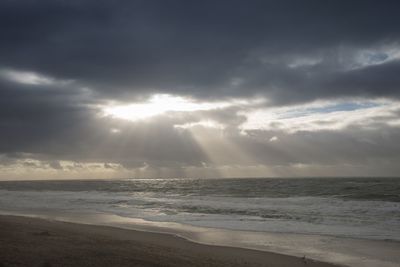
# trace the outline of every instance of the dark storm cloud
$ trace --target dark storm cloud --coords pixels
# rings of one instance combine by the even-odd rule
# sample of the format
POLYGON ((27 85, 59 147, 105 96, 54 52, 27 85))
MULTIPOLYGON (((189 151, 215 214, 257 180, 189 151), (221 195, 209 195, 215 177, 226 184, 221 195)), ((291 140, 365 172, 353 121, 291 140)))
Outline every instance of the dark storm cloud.
POLYGON ((38 153, 43 149, 49 149, 42 146, 43 142, 47 145, 55 135, 58 139, 62 136, 67 137, 63 142, 68 142, 68 132, 72 129, 78 126, 92 117, 92 111, 87 107, 82 105, 87 104, 84 96, 70 88, 58 88, 55 86, 46 86, 24 85, 0 81, 0 121, 2 142, 0 142, 0 148, 2 152, 27 151, 38 153))
POLYGON ((400 21, 398 1, 161 1, 144 0, 140 1, 16 1, 0 1, 0 165, 11 166, 21 159, 34 158, 42 162, 30 161, 22 162, 24 166, 48 167, 59 170, 76 169, 86 162, 100 162, 103 169, 162 168, 199 167, 203 166, 252 164, 290 166, 294 164, 363 164, 382 161, 396 163, 400 149, 396 144, 399 137, 398 128, 384 120, 371 123, 375 130, 367 129, 360 126, 346 127, 337 131, 299 131, 292 133, 282 130, 248 130, 241 132, 239 126, 246 121, 245 111, 259 108, 266 103, 192 112, 172 112, 142 121, 131 122, 102 116, 101 105, 110 100, 120 101, 147 100, 149 95, 156 93, 174 94, 190 96, 195 100, 220 101, 232 98, 266 97, 270 106, 294 104, 321 99, 349 97, 371 98, 380 97, 398 99, 400 95, 400 21), (224 130, 198 126, 203 136, 197 137, 188 129, 176 127, 199 123, 205 120, 211 120, 223 125, 224 130), (211 149, 227 153, 226 158, 210 158, 204 145, 211 145, 211 149), (11 70, 18 76, 27 71, 36 75, 33 80, 21 80, 8 76, 11 70), (63 166, 62 160, 71 161, 73 165, 63 166), (215 140, 199 140, 205 136, 215 140))
MULTIPOLYGON (((332 68, 328 59, 340 49, 355 51, 400 41, 398 6, 397 1, 354 1, 350 2, 332 1, 250 1, 153 1, 3 1, 0 5, 0 23, 2 38, 0 45, 1 64, 5 67, 37 71, 58 78, 73 79, 100 92, 100 97, 125 99, 126 96, 136 97, 154 92, 174 93, 192 95, 199 97, 235 97, 257 95, 265 95, 280 103, 312 100, 318 98, 365 94, 369 95, 398 96, 398 79, 393 80, 391 86, 387 88, 365 85, 364 78, 368 76, 368 82, 377 83, 383 79, 379 67, 371 74, 339 72, 332 68), (289 61, 304 56, 323 55, 323 60, 314 68, 291 69, 287 65, 289 61), (241 79, 242 83, 234 84, 235 79, 241 79)), ((396 72, 398 67, 392 66, 391 74, 396 72)), ((383 76, 389 80, 395 78, 391 75, 383 76)))

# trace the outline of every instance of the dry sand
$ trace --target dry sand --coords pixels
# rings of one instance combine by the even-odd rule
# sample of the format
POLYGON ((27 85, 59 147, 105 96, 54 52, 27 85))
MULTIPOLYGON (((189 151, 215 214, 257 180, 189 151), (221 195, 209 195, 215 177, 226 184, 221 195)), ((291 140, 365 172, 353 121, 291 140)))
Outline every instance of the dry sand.
POLYGON ((246 249, 204 245, 188 241, 180 237, 164 234, 136 231, 103 226, 96 226, 62 222, 33 218, 10 216, 0 216, 0 267, 17 266, 38 266, 42 267, 69 266, 94 266, 98 267, 107 266, 180 266, 188 267, 195 266, 255 266, 260 267, 264 266, 295 267, 299 266, 316 267, 331 267, 335 265, 285 255, 246 249))

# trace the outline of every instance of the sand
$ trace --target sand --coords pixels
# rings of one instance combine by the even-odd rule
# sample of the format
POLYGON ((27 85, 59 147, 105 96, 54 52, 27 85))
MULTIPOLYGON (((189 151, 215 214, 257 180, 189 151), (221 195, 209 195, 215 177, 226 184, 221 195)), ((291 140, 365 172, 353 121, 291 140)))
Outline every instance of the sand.
POLYGON ((121 229, 107 226, 96 226, 16 216, 0 216, 0 267, 17 266, 38 266, 42 267, 67 266, 94 266, 98 267, 109 266, 180 266, 188 267, 193 266, 242 266, 295 267, 299 266, 316 267, 332 267, 336 265, 291 256, 246 249, 198 244, 172 235, 121 229))

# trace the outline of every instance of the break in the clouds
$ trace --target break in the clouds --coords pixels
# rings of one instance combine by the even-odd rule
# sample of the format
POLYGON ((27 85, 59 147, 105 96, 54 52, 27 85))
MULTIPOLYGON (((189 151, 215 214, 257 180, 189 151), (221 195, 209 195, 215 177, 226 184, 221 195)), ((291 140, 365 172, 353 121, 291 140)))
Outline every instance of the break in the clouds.
POLYGON ((7 1, 0 2, 0 175, 2 179, 60 178, 149 177, 350 176, 398 175, 400 124, 400 18, 397 13, 400 6, 396 1, 161 1, 7 1))

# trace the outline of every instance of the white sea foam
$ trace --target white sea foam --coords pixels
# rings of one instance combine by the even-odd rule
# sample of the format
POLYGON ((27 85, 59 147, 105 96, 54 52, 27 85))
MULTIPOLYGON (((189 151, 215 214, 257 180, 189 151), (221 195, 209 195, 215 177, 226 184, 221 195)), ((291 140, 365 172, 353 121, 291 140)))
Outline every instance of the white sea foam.
POLYGON ((2 210, 14 211, 79 212, 98 212, 117 215, 130 218, 140 218, 151 221, 164 222, 175 222, 197 226, 238 230, 290 233, 315 234, 360 238, 400 240, 400 203, 383 201, 360 201, 318 197, 257 198, 220 197, 216 196, 184 196, 137 192, 133 193, 121 192, 87 191, 82 192, 62 191, 16 191, 0 190, 1 199, 0 204, 2 210))
POLYGON ((60 220, 107 225, 144 230, 172 233, 203 243, 245 247, 309 257, 353 266, 384 267, 397 267, 399 262, 400 236, 400 179, 279 179, 175 180, 153 180, 77 181, 9 182, 0 183, 0 213, 33 215, 60 220))

